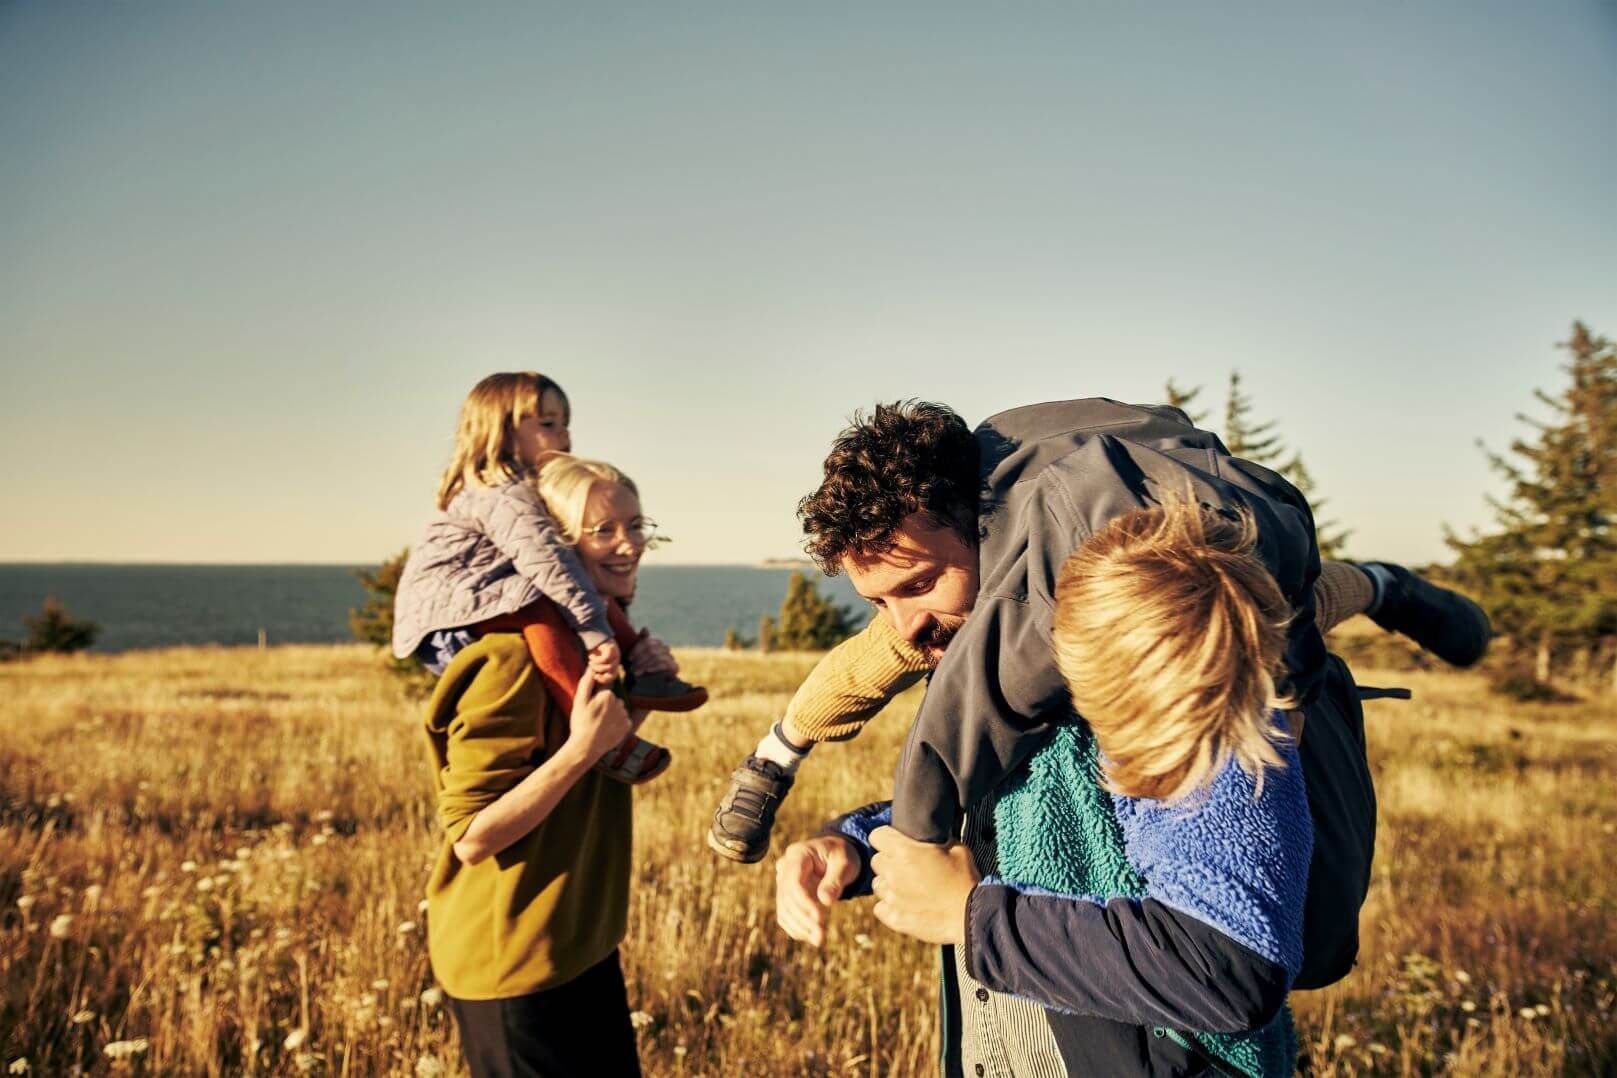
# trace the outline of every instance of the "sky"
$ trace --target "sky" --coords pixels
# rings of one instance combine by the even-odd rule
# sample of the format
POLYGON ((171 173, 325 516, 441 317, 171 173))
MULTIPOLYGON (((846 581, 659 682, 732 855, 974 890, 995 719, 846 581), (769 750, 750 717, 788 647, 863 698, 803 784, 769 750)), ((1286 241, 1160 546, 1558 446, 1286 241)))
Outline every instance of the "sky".
POLYGON ((1443 529, 1485 525, 1499 485, 1477 444, 1507 446, 1539 387, 1556 390, 1572 320, 1617 337, 1617 5, 1596 2, 1364 4, 621 4, 6 0, 0 17, 0 560, 372 563, 410 543, 428 518, 463 394, 487 372, 536 368, 572 396, 575 448, 630 473, 673 545, 654 555, 665 564, 750 562, 800 551, 795 502, 815 486, 829 442, 857 408, 909 396, 946 402, 973 423, 1007 407, 1084 395, 1158 402, 1166 379, 1203 386, 1214 429, 1231 369, 1306 462, 1355 556, 1441 560, 1443 529))

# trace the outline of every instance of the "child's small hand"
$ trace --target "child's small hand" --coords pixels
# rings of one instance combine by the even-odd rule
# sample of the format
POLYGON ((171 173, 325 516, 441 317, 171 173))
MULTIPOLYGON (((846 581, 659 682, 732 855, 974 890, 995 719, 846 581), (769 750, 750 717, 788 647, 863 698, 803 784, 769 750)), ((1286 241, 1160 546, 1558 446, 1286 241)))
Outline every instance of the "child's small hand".
POLYGON ((588 651, 588 676, 599 684, 610 684, 615 678, 622 660, 620 649, 615 641, 609 640, 588 651))

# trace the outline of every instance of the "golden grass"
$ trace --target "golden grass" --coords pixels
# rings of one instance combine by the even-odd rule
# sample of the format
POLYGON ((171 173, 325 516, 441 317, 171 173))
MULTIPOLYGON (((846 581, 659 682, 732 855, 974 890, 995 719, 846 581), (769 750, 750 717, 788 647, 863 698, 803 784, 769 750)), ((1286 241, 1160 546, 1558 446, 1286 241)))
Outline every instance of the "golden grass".
MULTIPOLYGON (((154 1074, 297 1073, 424 1075, 461 1072, 451 1019, 435 999, 417 900, 436 843, 417 713, 366 648, 175 649, 115 656, 48 657, 0 669, 0 1068, 23 1058, 34 1075, 126 1069, 154 1074)), ((1375 887, 1365 911, 1362 964, 1341 986, 1294 997, 1308 1064, 1315 1073, 1602 1073, 1617 1067, 1617 887, 1609 862, 1617 820, 1617 710, 1611 706, 1505 707, 1468 676, 1364 671, 1365 681, 1413 685, 1416 702, 1372 704, 1370 730, 1383 810, 1375 887)), ((814 656, 684 652, 687 673, 714 689, 714 703, 692 717, 656 717, 647 732, 674 748, 675 769, 637 794, 637 880, 624 956, 648 1074, 927 1074, 935 1069, 936 954, 881 930, 862 903, 840 911, 823 952, 792 945, 773 928, 771 871, 717 861, 701 838, 729 770, 782 708, 814 656)), ((885 794, 914 694, 853 743, 819 749, 784 810, 779 835, 801 837, 834 812, 885 794)))

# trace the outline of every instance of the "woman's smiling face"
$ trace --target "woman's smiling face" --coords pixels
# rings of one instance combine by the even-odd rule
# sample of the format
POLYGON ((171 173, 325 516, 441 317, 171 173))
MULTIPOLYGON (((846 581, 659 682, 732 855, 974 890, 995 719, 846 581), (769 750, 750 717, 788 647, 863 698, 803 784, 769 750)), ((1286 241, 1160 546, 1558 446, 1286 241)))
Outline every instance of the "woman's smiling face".
POLYGON ((636 586, 638 565, 646 547, 640 501, 633 491, 619 483, 601 481, 594 484, 586 502, 577 552, 598 591, 604 596, 625 600, 632 599, 636 586))

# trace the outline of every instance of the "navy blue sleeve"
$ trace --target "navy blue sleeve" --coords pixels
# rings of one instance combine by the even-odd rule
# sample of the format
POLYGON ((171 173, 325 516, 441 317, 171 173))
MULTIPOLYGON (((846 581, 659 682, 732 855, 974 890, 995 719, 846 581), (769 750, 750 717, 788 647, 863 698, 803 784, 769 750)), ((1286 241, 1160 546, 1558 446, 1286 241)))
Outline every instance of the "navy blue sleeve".
POLYGON ((848 839, 853 845, 860 863, 860 873, 841 895, 842 900, 870 896, 873 874, 870 866, 873 852, 869 837, 876 828, 892 825, 892 801, 878 801, 833 819, 820 830, 819 835, 834 835, 848 839))
POLYGON ((1123 1022, 1211 1032, 1246 1032, 1265 1024, 1283 1005, 1292 979, 1285 967, 1254 952, 1213 927, 1152 899, 1116 899, 1103 904, 1094 899, 1018 889, 989 877, 975 888, 967 902, 966 954, 969 973, 989 988, 1032 1000, 1048 1007, 1123 1022))
POLYGON ((1243 1032, 1260 1026, 1278 1011, 1301 964, 1302 917, 1313 834, 1295 745, 1278 746, 1285 766, 1269 771, 1261 787, 1232 758, 1192 803, 1179 805, 1113 795, 1128 860, 1147 885, 1139 899, 1062 894, 988 877, 974 891, 967 905, 967 968, 986 985, 1057 1008, 1117 1020, 1209 1032, 1243 1032))

